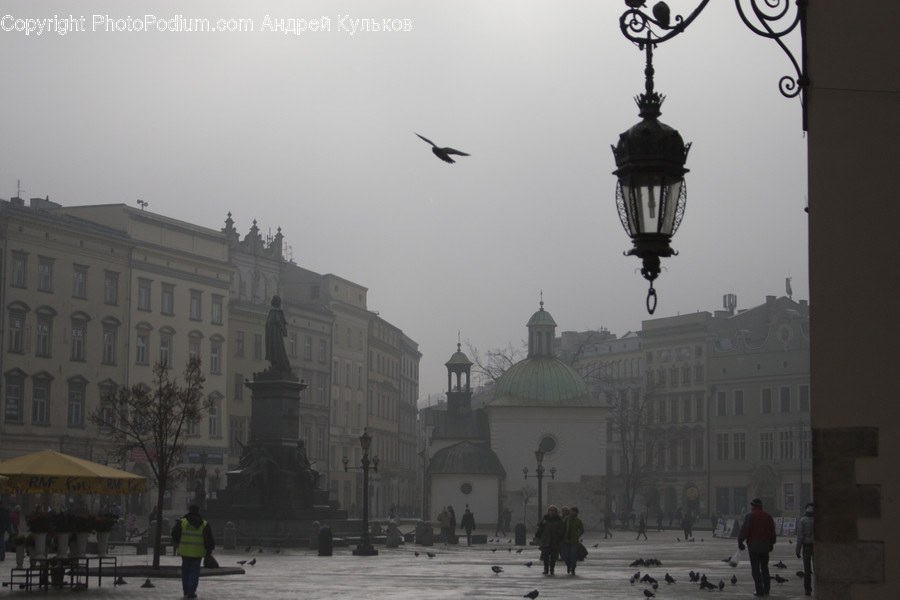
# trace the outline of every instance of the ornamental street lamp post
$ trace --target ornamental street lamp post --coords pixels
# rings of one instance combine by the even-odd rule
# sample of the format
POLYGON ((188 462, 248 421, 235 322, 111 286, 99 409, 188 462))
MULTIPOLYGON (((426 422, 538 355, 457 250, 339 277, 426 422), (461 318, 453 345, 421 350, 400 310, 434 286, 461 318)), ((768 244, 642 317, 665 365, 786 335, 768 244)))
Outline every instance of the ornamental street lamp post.
MULTIPOLYGON (((544 476, 545 470, 542 463, 546 452, 539 448, 535 451, 535 455, 537 462, 536 474, 529 476, 527 467, 523 467, 523 473, 526 480, 530 477, 535 477, 538 481, 538 520, 542 519, 543 515, 542 506, 542 481, 544 476)), ((551 479, 555 479, 556 468, 552 466, 549 470, 551 479)))
POLYGON ((349 460, 345 455, 342 460, 345 472, 351 468, 356 469, 361 469, 363 472, 363 529, 357 549, 353 550, 353 555, 358 556, 373 556, 379 553, 372 545, 370 541, 368 518, 369 499, 368 476, 370 468, 377 473, 377 468, 379 460, 377 456, 373 457, 370 461, 368 453, 371 442, 371 437, 365 429, 359 439, 363 454, 361 461, 361 467, 349 467, 349 460))
MULTIPOLYGON (((668 243, 681 223, 686 203, 685 164, 691 144, 685 144, 678 131, 658 121, 664 96, 654 91, 652 56, 655 47, 683 32, 708 4, 710 0, 704 0, 686 17, 672 14, 666 2, 655 2, 650 13, 644 11, 646 0, 624 0, 628 8, 620 17, 620 29, 625 37, 646 52, 645 91, 636 98, 642 121, 623 133, 613 151, 617 168, 614 173, 617 177, 616 201, 620 221, 633 242, 633 248, 625 253, 642 259, 641 275, 651 283, 645 305, 652 315, 658 302, 653 283, 660 273, 660 259, 678 254, 668 243)), ((796 11, 790 12, 790 0, 736 0, 736 7, 742 20, 754 33, 775 41, 786 52, 796 71, 796 76, 783 76, 779 83, 779 90, 786 98, 800 97, 803 117, 803 129, 806 130, 806 105, 805 90, 809 84, 806 66, 805 27, 808 0, 796 0, 796 11), (798 63, 781 39, 799 26, 801 36, 801 58, 798 63), (751 11, 747 12, 742 4, 749 4, 751 11)))

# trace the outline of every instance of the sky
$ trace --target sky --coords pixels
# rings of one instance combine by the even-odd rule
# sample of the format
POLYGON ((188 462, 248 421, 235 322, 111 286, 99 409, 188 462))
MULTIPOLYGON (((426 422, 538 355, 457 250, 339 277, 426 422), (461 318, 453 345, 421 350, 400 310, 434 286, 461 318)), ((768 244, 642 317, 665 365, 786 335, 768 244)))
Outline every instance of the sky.
MULTIPOLYGON (((767 295, 785 295, 785 278, 792 278, 793 299, 808 299, 806 147, 799 100, 781 97, 777 81, 793 69, 778 45, 747 30, 731 2, 713 1, 685 32, 654 50, 655 89, 666 96, 660 120, 677 129, 689 143, 686 215, 671 244, 680 254, 663 261, 656 314, 648 316, 639 259, 622 255, 632 246, 616 212, 613 143, 639 119, 633 98, 643 91, 645 56, 618 30, 625 3, 617 0, 544 2, 521 0, 262 2, 34 2, 6 0, 0 6, 0 139, 0 197, 46 197, 65 206, 147 202, 146 210, 220 230, 229 212, 243 236, 256 220, 264 234, 282 228, 292 261, 313 271, 335 274, 368 287, 368 305, 420 344, 420 405, 447 387, 445 363, 460 341, 483 352, 524 342, 528 318, 544 303, 562 331, 605 328, 618 335, 640 330, 645 319, 721 309, 723 294, 736 293, 739 310, 763 303, 767 295), (452 165, 440 161, 414 133, 471 154, 452 165), (192 19, 208 19, 214 27, 252 23, 252 31, 184 31, 192 19), (361 31, 362 19, 391 24, 390 31, 361 31), (292 18, 307 30, 285 33, 279 26, 292 18)), ((672 15, 691 13, 699 1, 670 0, 672 15)))

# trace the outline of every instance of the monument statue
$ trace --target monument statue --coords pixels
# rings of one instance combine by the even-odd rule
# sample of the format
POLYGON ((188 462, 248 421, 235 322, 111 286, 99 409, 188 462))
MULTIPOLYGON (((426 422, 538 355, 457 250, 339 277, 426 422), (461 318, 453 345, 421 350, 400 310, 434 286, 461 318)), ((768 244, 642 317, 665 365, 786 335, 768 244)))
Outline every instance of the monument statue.
POLYGON ((275 294, 271 301, 271 307, 267 316, 265 331, 265 358, 270 364, 270 371, 277 371, 290 372, 291 368, 283 339, 287 336, 286 321, 281 306, 281 297, 275 294))

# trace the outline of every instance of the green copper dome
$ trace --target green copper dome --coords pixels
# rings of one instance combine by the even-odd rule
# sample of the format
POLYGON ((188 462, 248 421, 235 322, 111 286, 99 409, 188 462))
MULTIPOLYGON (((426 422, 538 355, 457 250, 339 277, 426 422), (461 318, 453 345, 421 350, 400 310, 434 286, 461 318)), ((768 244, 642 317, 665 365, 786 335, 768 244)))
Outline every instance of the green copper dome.
POLYGON ((526 359, 514 365, 499 379, 494 390, 491 406, 592 406, 597 404, 590 399, 584 378, 557 357, 541 356, 526 359))
POLYGON ((541 306, 539 310, 532 315, 527 324, 527 327, 538 326, 549 326, 555 328, 557 325, 550 313, 543 308, 543 301, 541 301, 541 306))

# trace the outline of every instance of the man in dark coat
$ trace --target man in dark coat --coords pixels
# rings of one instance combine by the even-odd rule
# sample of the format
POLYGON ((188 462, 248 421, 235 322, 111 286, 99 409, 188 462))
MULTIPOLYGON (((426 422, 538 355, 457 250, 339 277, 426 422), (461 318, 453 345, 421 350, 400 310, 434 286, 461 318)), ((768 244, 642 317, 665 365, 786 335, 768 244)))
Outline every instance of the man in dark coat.
POLYGON ((471 540, 472 532, 476 527, 474 519, 474 515, 467 506, 460 522, 461 527, 463 528, 466 534, 467 542, 467 546, 471 546, 471 540))
POLYGON ((770 589, 770 582, 768 565, 769 555, 776 541, 775 527, 773 518, 762 509, 762 501, 758 498, 751 500, 751 512, 746 516, 738 538, 738 545, 741 550, 748 549, 752 575, 755 585, 755 596, 768 596, 770 589))
POLYGON ((540 541, 541 556, 544 566, 543 574, 553 575, 555 567, 560 550, 560 545, 565 532, 563 519, 559 513, 558 509, 555 505, 551 505, 539 524, 536 532, 536 536, 540 541))
POLYGON ((812 589, 812 571, 814 559, 814 507, 813 503, 808 503, 805 508, 805 514, 800 520, 798 525, 795 552, 798 559, 802 556, 804 568, 804 583, 805 595, 810 596, 812 589))

